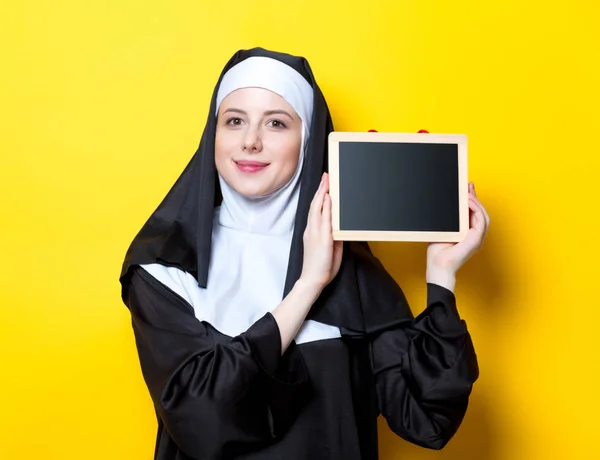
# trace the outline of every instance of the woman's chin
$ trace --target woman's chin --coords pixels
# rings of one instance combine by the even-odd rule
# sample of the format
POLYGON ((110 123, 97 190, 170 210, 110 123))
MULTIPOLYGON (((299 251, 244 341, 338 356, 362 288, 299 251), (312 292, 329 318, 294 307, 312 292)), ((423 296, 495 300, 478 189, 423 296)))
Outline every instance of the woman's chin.
POLYGON ((239 181, 231 187, 236 191, 236 192, 248 198, 259 198, 268 195, 274 191, 274 189, 264 182, 252 180, 246 181, 239 181))
POLYGON ((261 173, 255 174, 245 174, 235 171, 235 173, 223 177, 229 186, 239 194, 249 198, 259 198, 269 196, 283 187, 292 177, 287 178, 274 177, 271 175, 261 173))

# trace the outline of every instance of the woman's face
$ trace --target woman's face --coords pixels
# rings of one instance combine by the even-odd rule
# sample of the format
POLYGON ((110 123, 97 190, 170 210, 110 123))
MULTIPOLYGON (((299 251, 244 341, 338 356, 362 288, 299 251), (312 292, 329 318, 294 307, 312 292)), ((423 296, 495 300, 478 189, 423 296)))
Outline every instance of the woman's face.
POLYGON ((286 184, 294 174, 298 164, 301 141, 302 123, 297 113, 282 97, 268 90, 260 88, 242 88, 231 93, 221 102, 218 115, 215 144, 215 164, 219 173, 229 186, 242 195, 250 197, 264 196, 277 190, 286 184))

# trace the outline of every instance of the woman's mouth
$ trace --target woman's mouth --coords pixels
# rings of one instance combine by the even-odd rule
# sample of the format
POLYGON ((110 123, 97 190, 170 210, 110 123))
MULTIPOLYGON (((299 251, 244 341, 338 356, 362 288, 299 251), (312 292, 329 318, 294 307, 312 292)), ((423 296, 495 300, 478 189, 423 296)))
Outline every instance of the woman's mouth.
POLYGON ((261 171, 267 167, 269 163, 266 163, 255 161, 239 160, 241 161, 234 161, 239 170, 245 173, 256 173, 261 171))

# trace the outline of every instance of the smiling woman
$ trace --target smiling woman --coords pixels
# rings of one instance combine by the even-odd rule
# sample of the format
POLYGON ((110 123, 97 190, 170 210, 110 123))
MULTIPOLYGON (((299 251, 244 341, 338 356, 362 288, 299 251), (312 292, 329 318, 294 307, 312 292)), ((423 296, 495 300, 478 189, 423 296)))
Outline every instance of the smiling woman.
POLYGON ((231 93, 222 101, 218 117, 215 144, 215 161, 218 174, 239 194, 255 197, 265 196, 278 190, 290 181, 298 167, 302 138, 302 120, 293 108, 280 96, 272 91, 261 88, 241 88, 231 93))
MULTIPOLYGON (((415 319, 402 291, 365 243, 333 241, 329 183, 326 167, 327 135, 334 129, 325 101, 305 58, 258 49, 237 52, 226 66, 211 101, 210 113, 200 146, 183 174, 131 244, 121 272, 122 298, 131 312, 141 368, 159 418, 155 460, 217 459, 274 460, 373 460, 378 457, 377 416, 382 413, 395 433, 421 446, 437 449, 443 448, 461 424, 479 368, 469 333, 458 312, 451 282, 460 263, 447 260, 450 248, 432 246, 427 275, 427 308, 415 319)), ((471 253, 486 233, 487 219, 472 190, 473 221, 470 241, 459 243, 461 253, 471 253)))

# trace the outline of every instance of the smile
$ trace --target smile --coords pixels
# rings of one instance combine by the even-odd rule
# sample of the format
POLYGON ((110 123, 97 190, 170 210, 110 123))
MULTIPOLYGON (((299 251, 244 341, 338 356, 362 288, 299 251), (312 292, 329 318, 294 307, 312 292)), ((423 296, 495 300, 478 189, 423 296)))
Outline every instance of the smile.
POLYGON ((234 161, 234 162, 239 170, 245 173, 256 173, 262 171, 270 164, 256 161, 249 161, 243 160, 241 161, 234 161))

